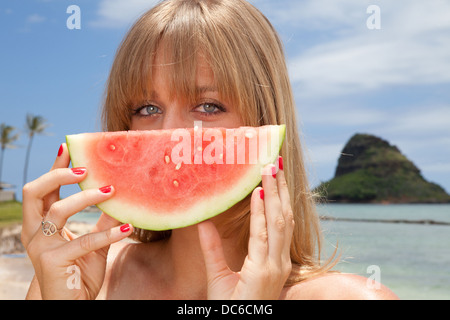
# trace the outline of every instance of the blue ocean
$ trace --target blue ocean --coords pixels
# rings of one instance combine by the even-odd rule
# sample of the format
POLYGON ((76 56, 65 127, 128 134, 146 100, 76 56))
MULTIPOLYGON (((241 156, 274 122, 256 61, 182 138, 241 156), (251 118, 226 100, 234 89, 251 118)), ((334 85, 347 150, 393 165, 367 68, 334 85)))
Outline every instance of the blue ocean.
MULTIPOLYGON (((319 214, 332 219, 322 221, 325 243, 326 254, 332 254, 337 244, 340 260, 335 269, 344 272, 356 274, 377 280, 387 286, 402 299, 450 299, 450 204, 440 205, 402 205, 340 204, 328 204, 318 206, 319 214)), ((72 219, 94 223, 98 218, 98 213, 79 213, 72 219)))
POLYGON ((368 277, 373 277, 375 270, 379 271, 379 280, 391 289, 402 299, 450 299, 450 205, 370 205, 348 204, 328 204, 319 206, 319 211, 321 215, 338 219, 322 221, 322 225, 326 242, 327 251, 332 252, 337 244, 341 259, 335 269, 368 277), (385 222, 375 222, 381 220, 385 222), (359 221, 364 219, 368 221, 359 221))

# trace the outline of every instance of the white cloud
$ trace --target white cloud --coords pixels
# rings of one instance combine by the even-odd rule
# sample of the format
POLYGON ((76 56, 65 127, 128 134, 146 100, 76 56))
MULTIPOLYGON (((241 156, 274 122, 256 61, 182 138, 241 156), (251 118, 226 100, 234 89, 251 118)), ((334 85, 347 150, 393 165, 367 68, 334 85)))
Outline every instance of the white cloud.
POLYGON ((335 143, 333 144, 315 144, 308 147, 306 153, 310 159, 313 163, 328 164, 335 165, 345 144, 341 143, 335 143))
MULTIPOLYGON (((439 133, 444 137, 450 140, 450 104, 445 106, 431 106, 419 108, 413 108, 410 112, 403 114, 394 121, 394 125, 392 129, 398 132, 408 132, 413 133, 415 132, 420 135, 427 134, 427 135, 439 133)), ((449 148, 450 150, 450 143, 449 148)))
POLYGON ((27 17, 26 22, 32 24, 42 23, 42 22, 46 21, 46 17, 43 16, 38 14, 32 14, 27 17))
POLYGON ((95 27, 114 28, 121 28, 130 26, 141 15, 160 1, 156 0, 126 0, 128 1, 120 0, 102 0, 99 5, 97 14, 98 16, 97 20, 91 22, 90 24, 95 27))
POLYGON ((360 1, 356 2, 353 0, 309 0, 303 1, 279 0, 275 2, 272 0, 251 0, 250 2, 260 9, 275 25, 284 25, 292 27, 298 27, 308 30, 326 30, 338 28, 340 29, 344 27, 354 25, 360 18, 364 18, 367 5, 360 1))
MULTIPOLYGON (((315 1, 309 0, 298 6, 299 13, 308 21, 318 21, 330 28, 347 28, 346 32, 333 34, 332 40, 326 40, 297 55, 291 55, 289 65, 292 81, 302 87, 302 94, 307 97, 317 97, 341 95, 382 88, 394 85, 429 84, 446 83, 450 82, 450 20, 447 15, 450 10, 450 3, 438 0, 422 1, 398 1, 394 2, 380 1, 382 30, 369 30, 364 26, 368 16, 359 2, 340 1, 333 4, 325 0, 315 1), (346 19, 352 22, 344 22, 345 17, 342 8, 350 12, 346 19), (304 11, 299 10, 302 6, 304 11)), ((309 28, 314 27, 315 23, 310 23, 309 28)), ((292 11, 284 14, 293 16, 292 11)), ((318 25, 315 30, 321 30, 318 25)))
POLYGON ((327 105, 321 105, 320 108, 313 107, 309 108, 302 108, 301 112, 299 112, 303 121, 310 124, 317 124, 329 126, 339 126, 343 127, 347 126, 367 126, 381 123, 385 120, 386 114, 381 110, 366 108, 359 106, 345 105, 337 102, 327 105))

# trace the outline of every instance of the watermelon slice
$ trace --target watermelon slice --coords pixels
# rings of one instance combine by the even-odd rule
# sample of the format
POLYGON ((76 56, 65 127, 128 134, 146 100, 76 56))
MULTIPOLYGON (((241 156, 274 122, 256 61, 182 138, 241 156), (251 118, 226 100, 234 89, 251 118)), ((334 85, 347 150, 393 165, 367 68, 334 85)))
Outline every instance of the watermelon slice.
POLYGON ((194 128, 184 129, 85 133, 65 136, 73 167, 87 167, 88 176, 79 184, 81 189, 98 188, 108 185, 114 185, 115 195, 110 199, 97 205, 101 210, 123 223, 130 223, 136 227, 151 230, 166 230, 189 226, 210 218, 225 211, 247 196, 261 181, 262 169, 266 164, 275 163, 285 137, 285 126, 242 127, 233 129, 217 128, 204 128, 197 122, 194 128))

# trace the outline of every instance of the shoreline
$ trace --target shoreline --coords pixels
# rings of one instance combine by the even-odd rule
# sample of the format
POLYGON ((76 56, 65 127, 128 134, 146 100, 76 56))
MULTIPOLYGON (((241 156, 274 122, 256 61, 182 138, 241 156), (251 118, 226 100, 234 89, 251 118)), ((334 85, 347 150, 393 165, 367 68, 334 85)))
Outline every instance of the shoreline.
POLYGON ((381 219, 347 218, 342 218, 327 216, 320 216, 320 220, 325 221, 335 221, 340 222, 338 221, 353 222, 360 222, 379 223, 383 223, 412 224, 431 225, 435 225, 450 226, 450 222, 438 221, 433 220, 429 219, 414 220, 400 219, 381 219))

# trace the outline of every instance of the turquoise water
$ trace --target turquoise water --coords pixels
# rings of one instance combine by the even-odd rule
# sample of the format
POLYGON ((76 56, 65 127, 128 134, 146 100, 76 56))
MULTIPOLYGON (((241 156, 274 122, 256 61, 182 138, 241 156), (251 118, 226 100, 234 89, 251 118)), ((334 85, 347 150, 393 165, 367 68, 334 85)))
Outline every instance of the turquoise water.
MULTIPOLYGON (((369 277, 374 275, 369 266, 375 266, 379 268, 381 282, 392 290, 402 299, 450 299, 450 226, 418 224, 336 221, 323 221, 322 224, 327 244, 328 251, 334 250, 334 246, 337 242, 342 258, 336 269, 369 277)), ((450 205, 349 205, 336 204, 319 206, 319 212, 323 215, 339 218, 406 220, 432 220, 446 222, 450 222, 450 205)))
MULTIPOLYGON (((341 260, 335 269, 368 277, 374 276, 371 266, 375 266, 380 271, 380 281, 391 289, 402 299, 450 299, 450 226, 419 224, 365 222, 342 221, 322 221, 327 251, 331 253, 337 242, 341 260)), ((409 220, 415 221, 422 220, 431 220, 445 222, 450 222, 450 205, 378 205, 331 204, 319 206, 319 214, 336 218, 368 219, 409 220)), ((94 223, 98 218, 98 213, 79 213, 72 219, 94 223)))

